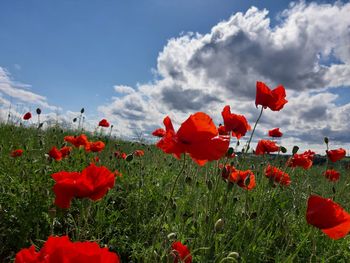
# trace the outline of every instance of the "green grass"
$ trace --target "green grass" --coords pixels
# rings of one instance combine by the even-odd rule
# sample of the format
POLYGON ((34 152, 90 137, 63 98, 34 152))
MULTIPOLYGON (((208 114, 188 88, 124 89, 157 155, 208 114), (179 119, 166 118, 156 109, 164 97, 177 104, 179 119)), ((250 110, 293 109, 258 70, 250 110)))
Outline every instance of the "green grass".
POLYGON ((348 237, 335 241, 330 239, 319 230, 307 224, 305 217, 306 203, 311 192, 325 197, 332 198, 350 212, 350 173, 338 163, 334 165, 342 174, 340 181, 336 183, 330 183, 322 176, 325 166, 315 166, 306 171, 299 168, 294 170, 286 168, 293 181, 290 187, 273 187, 262 173, 268 162, 284 169, 285 158, 272 159, 267 156, 258 158, 238 157, 232 160, 239 169, 252 169, 256 177, 257 187, 251 191, 246 191, 236 186, 229 185, 221 179, 217 161, 199 168, 188 156, 184 161, 165 154, 154 146, 127 142, 110 140, 106 137, 101 138, 106 144, 105 150, 99 154, 87 153, 82 149, 74 149, 70 157, 59 162, 50 160, 45 155, 52 146, 63 146, 63 136, 74 134, 57 128, 42 131, 34 129, 0 125, 0 262, 11 262, 18 251, 33 244, 40 248, 49 235, 69 235, 73 241, 93 240, 119 254, 124 262, 172 262, 169 252, 172 241, 180 240, 190 248, 194 262, 350 262, 350 241, 348 237), (113 171, 117 169, 123 174, 123 178, 117 178, 115 186, 102 200, 95 202, 83 199, 74 199, 69 210, 61 210, 53 205, 54 195, 52 188, 54 182, 50 175, 59 171, 80 171, 87 166, 96 154, 100 159, 100 163, 113 171), (135 157, 130 163, 114 157, 113 152, 117 150, 129 153, 137 149, 144 149, 145 155, 140 158, 135 157), (175 180, 180 171, 179 179, 174 189, 174 193, 162 223, 161 218, 175 180), (10 152, 18 147, 25 150, 23 156, 16 158, 10 158, 10 152), (225 221, 221 229, 214 229, 215 223, 219 219, 225 221), (232 251, 240 254, 239 259, 227 258, 232 251), (175 233, 175 239, 166 237, 171 233, 175 233))

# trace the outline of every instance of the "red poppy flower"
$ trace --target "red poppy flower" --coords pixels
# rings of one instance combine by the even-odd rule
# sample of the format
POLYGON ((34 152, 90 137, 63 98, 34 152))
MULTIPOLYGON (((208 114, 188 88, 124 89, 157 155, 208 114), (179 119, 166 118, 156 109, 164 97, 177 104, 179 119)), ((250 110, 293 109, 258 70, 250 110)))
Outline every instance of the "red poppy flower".
POLYGON ((273 129, 268 131, 268 135, 271 137, 282 137, 283 133, 281 132, 280 132, 279 128, 275 128, 273 129))
POLYGON ((109 127, 110 126, 109 122, 105 119, 103 119, 99 122, 99 126, 104 127, 109 127))
POLYGON ((105 147, 105 146, 104 142, 100 141, 95 141, 97 142, 89 142, 89 144, 85 146, 85 150, 87 151, 98 152, 102 151, 105 147))
POLYGON ((71 200, 75 197, 78 198, 88 198, 95 201, 100 199, 107 193, 109 189, 113 188, 115 179, 114 173, 110 172, 107 168, 103 166, 99 167, 92 163, 81 172, 70 172, 62 171, 51 175, 56 182, 53 188, 56 196, 55 200, 55 204, 59 207, 64 208, 69 208, 71 200))
POLYGON ((53 147, 52 147, 48 154, 49 154, 49 156, 57 161, 63 160, 62 159, 62 154, 55 146, 53 147))
POLYGON ((280 147, 276 145, 276 142, 269 140, 260 140, 257 145, 255 152, 256 155, 259 155, 267 153, 276 152, 280 150, 280 147))
POLYGON ((239 186, 244 189, 249 190, 253 189, 256 185, 255 178, 255 176, 251 170, 248 170, 244 171, 233 168, 233 169, 229 177, 229 181, 235 183, 239 186))
POLYGON ((66 136, 64 137, 64 141, 68 142, 72 144, 76 147, 84 146, 85 147, 90 144, 89 143, 87 136, 84 134, 82 134, 78 136, 66 136))
POLYGON ((262 82, 257 81, 256 86, 256 100, 255 102, 256 106, 261 105, 266 109, 267 107, 271 109, 273 111, 278 111, 282 109, 284 105, 288 102, 285 98, 286 96, 285 88, 281 85, 280 85, 273 90, 270 90, 268 86, 262 82))
POLYGON ((163 152, 172 154, 179 159, 182 153, 188 153, 195 162, 200 165, 204 165, 207 161, 218 160, 226 153, 229 145, 229 137, 219 135, 218 130, 210 117, 206 114, 202 112, 197 112, 189 117, 186 121, 182 123, 178 131, 176 133, 169 117, 166 117, 163 122, 166 128, 166 135, 157 143, 157 147, 163 150, 163 152))
POLYGON ((322 230, 328 236, 333 239, 339 239, 346 236, 350 231, 350 215, 338 204, 334 202, 330 199, 320 197, 320 196, 313 195, 309 197, 308 202, 306 217, 307 222, 312 225, 322 230))
POLYGON ((307 169, 311 168, 312 164, 313 164, 313 160, 315 152, 308 150, 301 154, 294 154, 287 162, 287 166, 292 167, 297 167, 297 166, 307 169))
POLYGON ((154 136, 159 137, 164 137, 165 133, 166 133, 164 129, 160 128, 155 130, 152 132, 153 137, 154 136))
POLYGON ((237 139, 239 139, 246 134, 247 131, 251 130, 251 128, 246 119, 243 115, 239 115, 231 113, 229 104, 225 106, 222 112, 222 116, 224 121, 225 130, 228 132, 232 131, 232 136, 237 137, 237 139))
POLYGON ((328 158, 333 162, 335 162, 344 158, 346 154, 346 150, 342 148, 337 149, 333 150, 327 151, 326 150, 328 158))
POLYGON ((144 151, 142 150, 135 150, 133 153, 133 155, 139 157, 144 156, 144 151))
POLYGON ((219 125, 218 129, 219 135, 229 135, 229 133, 226 129, 224 125, 219 125))
POLYGON ((276 167, 270 165, 269 164, 265 170, 265 176, 270 179, 277 183, 285 186, 289 186, 291 184, 291 180, 288 174, 284 172, 276 167))
POLYGON ((15 158, 16 157, 20 157, 23 153, 24 151, 21 149, 15 149, 17 150, 13 150, 10 155, 15 158))
POLYGON ((28 112, 24 114, 23 118, 24 120, 28 120, 31 119, 32 115, 30 112, 28 112))
POLYGON ((70 153, 72 149, 72 148, 68 146, 65 146, 61 148, 60 151, 62 155, 62 159, 63 158, 67 157, 70 153))
POLYGON ((175 253, 174 263, 177 263, 181 261, 181 262, 190 263, 192 262, 192 257, 189 250, 187 246, 182 244, 180 241, 175 241, 177 242, 172 243, 171 247, 175 253))
POLYGON ((40 251, 36 253, 34 245, 27 249, 23 249, 16 254, 15 263, 48 263, 59 262, 72 263, 76 262, 93 263, 119 263, 120 261, 119 256, 115 253, 111 252, 106 248, 101 248, 97 243, 93 242, 71 242, 67 236, 57 237, 50 236, 40 251))
POLYGON ((117 159, 126 159, 127 155, 125 152, 116 151, 114 154, 117 159))
POLYGON ((333 169, 328 169, 324 174, 324 175, 328 180, 333 182, 338 181, 340 177, 340 173, 337 171, 333 169))

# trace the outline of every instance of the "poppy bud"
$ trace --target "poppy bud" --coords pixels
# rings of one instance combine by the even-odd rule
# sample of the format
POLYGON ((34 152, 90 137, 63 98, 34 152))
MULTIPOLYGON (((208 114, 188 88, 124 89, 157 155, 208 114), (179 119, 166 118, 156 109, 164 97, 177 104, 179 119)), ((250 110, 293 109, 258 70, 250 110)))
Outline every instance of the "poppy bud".
POLYGON ((234 151, 233 147, 229 147, 228 151, 227 152, 227 156, 231 156, 234 152, 234 151))
POLYGON ((74 117, 73 122, 76 122, 77 120, 77 118, 75 118, 74 117))
POLYGON ((293 155, 297 153, 299 149, 299 147, 298 146, 294 146, 292 150, 293 155))
POLYGON ((127 162, 131 162, 133 159, 133 154, 129 154, 128 156, 127 154, 126 160, 127 162))
POLYGON ((327 145, 329 142, 329 141, 328 137, 324 137, 324 141, 327 145))
POLYGON ((83 114, 85 110, 83 107, 80 111, 81 113, 82 114, 83 114))
POLYGON ((287 151, 287 149, 285 147, 281 146, 280 145, 280 149, 282 153, 286 153, 287 151))
POLYGON ((37 107, 36 112, 39 116, 41 114, 41 110, 42 109, 38 108, 37 107))
POLYGON ((217 232, 218 232, 223 229, 224 224, 224 220, 220 218, 220 219, 217 220, 214 227, 214 231, 217 232))

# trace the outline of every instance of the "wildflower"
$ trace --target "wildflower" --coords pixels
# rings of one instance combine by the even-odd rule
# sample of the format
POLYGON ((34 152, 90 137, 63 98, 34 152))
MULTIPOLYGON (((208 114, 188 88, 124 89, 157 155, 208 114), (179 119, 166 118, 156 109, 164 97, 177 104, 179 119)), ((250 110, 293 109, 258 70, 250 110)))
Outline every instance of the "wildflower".
POLYGON ((109 122, 105 119, 103 119, 99 122, 99 126, 104 127, 109 127, 110 126, 109 122))
POLYGON ((84 134, 82 134, 78 136, 66 136, 64 137, 64 141, 68 142, 72 144, 76 147, 84 146, 85 147, 89 145, 89 142, 87 136, 84 134))
POLYGON ((244 189, 249 190, 253 189, 256 185, 255 178, 255 176, 251 170, 247 170, 245 171, 241 170, 233 169, 229 177, 229 181, 235 183, 239 186, 244 189))
POLYGON ((333 169, 327 169, 325 173, 324 172, 324 176, 330 181, 333 182, 338 181, 340 177, 340 173, 337 171, 333 169))
POLYGON ((57 161, 63 160, 62 159, 62 154, 55 146, 53 147, 52 147, 48 154, 49 154, 49 156, 57 161))
POLYGON ((275 128, 273 129, 268 131, 268 136, 273 137, 282 137, 283 133, 281 132, 280 132, 279 128, 275 128))
POLYGON ((63 262, 67 263, 82 262, 87 262, 102 263, 106 262, 111 263, 119 263, 120 261, 119 256, 115 253, 111 252, 106 248, 101 248, 97 243, 93 242, 71 242, 67 236, 58 237, 50 236, 40 251, 36 252, 35 248, 33 245, 29 248, 23 249, 16 254, 15 263, 36 263, 63 262))
POLYGON ((326 151, 328 158, 333 162, 335 162, 344 158, 346 154, 346 150, 342 148, 337 149, 328 151, 326 151))
POLYGON ((189 117, 186 121, 182 123, 178 131, 176 133, 169 117, 166 117, 163 122, 166 128, 166 135, 157 143, 157 147, 164 151, 163 152, 172 154, 179 159, 182 153, 189 153, 190 157, 199 165, 204 165, 207 161, 218 160, 226 153, 229 145, 229 137, 219 135, 218 130, 210 117, 206 114, 202 112, 197 112, 189 117))
POLYGON ((24 151, 21 149, 15 149, 17 150, 13 150, 10 155, 15 158, 15 157, 19 157, 22 156, 22 155, 24 151))
POLYGON ((284 172, 276 167, 270 165, 269 164, 265 170, 265 175, 268 179, 269 178, 275 182, 282 185, 287 186, 291 184, 291 180, 288 174, 284 172))
POLYGON ((155 130, 152 132, 153 137, 154 136, 159 137, 164 137, 165 133, 166 133, 164 129, 160 128, 155 130))
POLYGON ((255 152, 256 155, 259 155, 267 153, 276 152, 280 150, 280 147, 276 145, 276 142, 269 140, 260 140, 257 145, 255 152))
POLYGON ((288 101, 285 99, 286 95, 285 88, 281 85, 272 90, 270 90, 268 86, 264 83, 258 81, 256 84, 256 100, 255 102, 256 106, 261 105, 266 109, 267 107, 271 109, 273 111, 280 111, 283 107, 288 101))
POLYGON ((90 142, 85 146, 85 150, 89 152, 90 151, 94 152, 98 152, 102 151, 105 147, 105 146, 104 142, 100 141, 95 141, 97 142, 90 142))
POLYGON ((180 241, 175 241, 177 242, 172 243, 171 247, 176 254, 175 253, 174 263, 182 262, 187 263, 191 263, 192 261, 192 257, 189 250, 187 246, 182 244, 180 241))
POLYGON ((287 162, 287 166, 292 167, 296 167, 298 166, 304 168, 305 170, 311 168, 312 164, 313 164, 313 160, 315 152, 308 150, 301 154, 294 154, 287 162))
POLYGON ((110 172, 106 167, 102 166, 99 167, 92 163, 81 172, 70 172, 62 171, 51 175, 55 182, 53 189, 56 196, 55 200, 55 204, 59 207, 64 208, 69 208, 71 200, 75 197, 78 198, 88 198, 95 201, 100 199, 107 193, 109 189, 113 188, 115 180, 115 176, 114 173, 110 172))
POLYGON ((239 139, 246 134, 247 131, 251 130, 251 128, 246 119, 245 116, 231 113, 230 108, 230 106, 226 105, 228 106, 225 106, 222 112, 222 116, 224 120, 224 126, 226 131, 228 132, 232 131, 232 136, 237 137, 237 139, 239 139))
POLYGON ((67 157, 70 153, 72 149, 72 148, 68 146, 65 146, 61 148, 60 151, 62 155, 62 159, 63 158, 67 157))
POLYGON ((31 119, 32 115, 30 112, 28 112, 24 114, 23 118, 24 120, 28 120, 31 119))
POLYGON ((133 155, 139 157, 144 156, 144 151, 142 150, 135 150, 133 153, 133 155))
POLYGON ((308 200, 306 216, 306 219, 308 223, 320 229, 328 236, 333 239, 339 239, 346 236, 350 231, 350 215, 338 204, 329 199, 314 195, 311 195, 308 200))

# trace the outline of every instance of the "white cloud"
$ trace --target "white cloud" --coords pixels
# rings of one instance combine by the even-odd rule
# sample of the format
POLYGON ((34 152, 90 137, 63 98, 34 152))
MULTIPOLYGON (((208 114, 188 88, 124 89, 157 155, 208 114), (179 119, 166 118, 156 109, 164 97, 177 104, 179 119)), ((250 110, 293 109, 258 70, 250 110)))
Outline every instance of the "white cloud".
POLYGON ((44 107, 51 110, 55 110, 58 108, 56 107, 48 104, 47 102, 47 98, 45 97, 30 91, 27 89, 31 86, 25 84, 17 83, 10 79, 10 75, 4 68, 0 67, 0 94, 3 94, 8 96, 9 97, 19 101, 40 106, 44 107))
POLYGON ((262 10, 252 7, 246 12, 233 14, 228 20, 217 23, 208 34, 189 33, 170 39, 157 59, 156 79, 151 83, 138 85, 134 90, 130 87, 116 86, 115 90, 122 96, 112 98, 111 103, 100 106, 99 111, 119 125, 125 134, 132 135, 135 129, 148 134, 155 128, 161 126, 164 115, 170 115, 178 124, 187 118, 189 114, 198 111, 204 111, 210 114, 217 123, 221 122, 221 111, 224 105, 230 104, 233 112, 246 115, 252 125, 259 111, 254 106, 256 80, 265 81, 271 88, 278 84, 283 84, 287 89, 287 98, 289 102, 281 112, 265 112, 258 135, 263 136, 266 129, 280 126, 287 136, 284 141, 289 143, 300 142, 304 148, 308 148, 308 144, 302 137, 312 140, 312 146, 322 147, 323 136, 335 137, 333 143, 350 143, 349 127, 349 116, 346 112, 350 107, 350 103, 340 106, 336 105, 337 96, 327 91, 327 88, 350 85, 349 75, 350 69, 350 21, 348 17, 350 10, 350 3, 321 4, 300 2, 292 5, 278 16, 280 24, 271 28, 267 10, 262 10))

